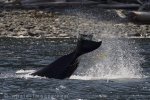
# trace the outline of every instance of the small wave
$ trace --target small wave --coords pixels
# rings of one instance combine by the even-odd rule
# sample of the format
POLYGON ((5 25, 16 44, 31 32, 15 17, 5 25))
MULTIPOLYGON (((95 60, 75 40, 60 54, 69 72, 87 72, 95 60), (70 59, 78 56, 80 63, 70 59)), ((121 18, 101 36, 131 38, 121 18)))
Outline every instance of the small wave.
POLYGON ((109 80, 114 79, 135 79, 146 78, 144 75, 143 77, 137 76, 130 76, 132 77, 128 76, 129 77, 125 76, 124 77, 122 76, 114 76, 116 75, 112 76, 113 75, 109 76, 110 75, 101 77, 85 76, 73 75, 69 78, 71 79, 75 79, 84 80, 99 80, 104 79, 108 80, 109 78, 109 80))
POLYGON ((21 70, 16 71, 16 77, 19 78, 23 78, 27 79, 32 78, 41 78, 39 79, 44 78, 46 77, 34 76, 30 74, 36 71, 34 70, 25 70, 21 69, 21 70))
POLYGON ((36 71, 34 70, 25 70, 22 69, 17 71, 16 70, 16 74, 23 74, 30 73, 30 74, 36 71))
POLYGON ((0 76, 1 79, 10 78, 16 77, 15 76, 15 75, 11 73, 1 73, 0 76))
POLYGON ((15 73, 11 72, 12 73, 9 72, 5 73, 1 73, 0 76, 1 79, 10 78, 22 78, 26 79, 35 78, 42 79, 46 77, 34 76, 30 74, 36 71, 34 70, 26 70, 20 69, 22 70, 17 70, 15 73))
POLYGON ((98 80, 100 78, 96 77, 85 76, 73 75, 69 78, 71 79, 75 79, 84 80, 98 80))
POLYGON ((17 75, 17 78, 21 78, 28 79, 33 78, 37 78, 42 79, 46 77, 34 76, 30 74, 25 74, 23 75, 17 75))

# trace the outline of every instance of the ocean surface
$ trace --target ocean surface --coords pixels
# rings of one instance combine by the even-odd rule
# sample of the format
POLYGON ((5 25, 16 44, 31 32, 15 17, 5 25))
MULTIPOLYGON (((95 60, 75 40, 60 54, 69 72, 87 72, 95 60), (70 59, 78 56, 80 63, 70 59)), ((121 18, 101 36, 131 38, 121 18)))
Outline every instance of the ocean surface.
POLYGON ((78 68, 72 76, 68 79, 61 80, 55 79, 49 79, 44 77, 32 76, 30 74, 37 70, 42 68, 46 66, 61 56, 69 53, 73 51, 76 46, 76 39, 48 39, 40 38, 42 39, 28 38, 0 38, 0 93, 0 100, 119 100, 150 100, 150 39, 142 38, 102 38, 101 40, 103 41, 102 46, 93 52, 90 53, 79 58, 80 62, 78 68))

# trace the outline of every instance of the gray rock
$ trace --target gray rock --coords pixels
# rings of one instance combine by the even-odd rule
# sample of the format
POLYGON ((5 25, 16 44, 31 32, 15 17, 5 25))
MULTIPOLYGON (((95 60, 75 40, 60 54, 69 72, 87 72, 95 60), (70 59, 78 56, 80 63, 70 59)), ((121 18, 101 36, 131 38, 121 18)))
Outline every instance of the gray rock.
POLYGON ((33 30, 27 33, 29 34, 27 35, 32 36, 37 36, 35 37, 40 36, 44 36, 47 32, 48 34, 48 32, 40 30, 37 30, 33 31, 33 30))
POLYGON ((13 32, 15 28, 11 27, 8 29, 8 31, 13 32))
POLYGON ((0 17, 4 17, 4 13, 3 15, 1 12, 0 17))
POLYGON ((24 27, 27 29, 32 29, 36 27, 32 25, 28 25, 24 27))
POLYGON ((7 32, 6 31, 2 31, 0 34, 2 35, 0 36, 6 36, 7 34, 7 32))
POLYGON ((68 34, 62 33, 58 35, 61 37, 65 37, 69 35, 68 34))
POLYGON ((129 33, 131 34, 127 34, 127 36, 132 37, 133 36, 134 37, 138 37, 143 36, 139 33, 131 33, 133 34, 129 33))
POLYGON ((28 32, 26 31, 21 31, 17 32, 17 35, 20 36, 27 36, 28 34, 28 32))

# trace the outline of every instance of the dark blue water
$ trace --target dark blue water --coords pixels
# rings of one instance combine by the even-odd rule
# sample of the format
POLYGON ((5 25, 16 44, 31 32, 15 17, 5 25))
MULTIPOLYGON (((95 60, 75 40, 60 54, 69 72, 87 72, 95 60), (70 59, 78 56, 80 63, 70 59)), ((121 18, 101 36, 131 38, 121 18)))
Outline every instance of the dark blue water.
POLYGON ((74 39, 34 39, 28 38, 24 39, 8 38, 0 38, 0 93, 0 99, 5 100, 114 100, 118 99, 122 100, 126 99, 139 100, 150 100, 150 61, 150 39, 139 38, 127 39, 102 39, 103 43, 99 49, 94 52, 84 56, 80 58, 80 64, 77 70, 74 74, 70 79, 60 80, 54 79, 50 79, 34 76, 29 75, 29 74, 49 64, 56 59, 62 55, 70 53, 75 48, 76 40, 74 39))

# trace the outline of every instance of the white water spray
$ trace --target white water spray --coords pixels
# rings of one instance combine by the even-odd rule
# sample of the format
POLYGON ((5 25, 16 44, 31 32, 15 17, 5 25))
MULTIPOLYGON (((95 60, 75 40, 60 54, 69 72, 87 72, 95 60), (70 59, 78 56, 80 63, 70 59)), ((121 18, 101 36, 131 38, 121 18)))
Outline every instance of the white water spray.
POLYGON ((115 38, 110 40, 106 39, 106 41, 104 40, 102 45, 99 49, 94 52, 84 56, 81 60, 81 62, 77 71, 76 72, 77 75, 72 76, 71 79, 83 79, 87 80, 92 79, 114 79, 133 78, 141 78, 143 77, 141 71, 142 73, 142 69, 140 66, 142 59, 138 53, 137 47, 133 46, 133 43, 129 43, 131 42, 123 39, 119 39, 115 38))

